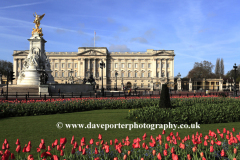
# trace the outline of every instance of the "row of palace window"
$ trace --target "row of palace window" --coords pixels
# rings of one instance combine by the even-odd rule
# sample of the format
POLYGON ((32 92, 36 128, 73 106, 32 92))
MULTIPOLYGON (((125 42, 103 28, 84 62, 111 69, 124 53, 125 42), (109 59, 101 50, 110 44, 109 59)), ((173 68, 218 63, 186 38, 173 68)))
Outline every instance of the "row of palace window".
MULTIPOLYGON (((152 77, 152 72, 149 72, 148 75, 148 77, 152 77)), ((77 72, 73 73, 75 74, 72 73, 72 76, 76 75, 74 76, 77 77, 77 72)), ((145 77, 144 76, 144 72, 141 73, 141 78, 145 77)), ((86 73, 86 77, 90 77, 90 73, 86 73)), ((55 75, 55 77, 58 77, 58 73, 56 70, 55 75)), ((61 77, 64 77, 65 76, 64 72, 60 73, 62 74, 61 77)), ((134 77, 138 77, 137 74, 137 72, 135 72, 134 75, 134 77)), ((129 72, 127 77, 131 77, 131 73, 129 72)), ((68 71, 68 77, 70 77, 71 75, 70 71, 69 73, 68 71)), ((97 77, 99 77, 99 73, 97 71, 96 76, 97 77)), ((122 71, 121 76, 122 77, 124 77, 124 73, 122 71)), ((160 77, 159 73, 158 71, 156 76, 159 77, 160 77)), ((111 77, 111 73, 108 73, 108 77, 111 77)), ((167 77, 169 77, 170 72, 168 72, 167 77)), ((162 74, 161 77, 164 77, 165 74, 163 72, 163 76, 162 74)))
MULTIPOLYGON (((68 63, 68 68, 72 68, 72 63, 68 63)), ((61 66, 61 68, 65 68, 65 63, 62 63, 61 66)), ((121 68, 124 68, 125 64, 126 63, 121 63, 121 68)), ((144 68, 145 66, 145 64, 143 63, 141 63, 141 68, 144 68)), ((133 64, 129 63, 128 64, 128 68, 131 68, 131 65, 133 64)), ((58 68, 58 63, 55 63, 55 68, 58 68)), ((73 67, 77 68, 78 66, 78 64, 77 63, 73 64, 76 65, 73 67)), ((115 68, 118 68, 118 63, 115 63, 115 68)), ((138 63, 135 63, 135 68, 138 68, 138 63)), ((151 63, 148 63, 148 68, 151 68, 151 63)), ((162 68, 165 68, 165 64, 163 62, 162 64, 162 68)), ((160 64, 158 62, 157 64, 157 68, 159 68, 160 64)), ((91 63, 91 68, 93 68, 93 63, 91 63)), ((167 68, 169 68, 169 63, 167 63, 167 68)), ((97 68, 99 68, 99 64, 97 64, 97 68)), ((110 64, 108 65, 109 67, 110 69, 110 64)), ((88 63, 85 64, 88 65, 88 63)))
MULTIPOLYGON (((144 68, 145 67, 145 63, 141 63, 141 68, 144 68)), ((121 68, 124 68, 125 63, 121 63, 121 68)), ((128 64, 128 68, 131 68, 131 65, 133 64, 129 63, 128 64)), ((115 68, 118 68, 118 63, 115 63, 115 68)), ((138 68, 138 63, 135 63, 135 68, 138 68)), ((151 68, 151 63, 148 63, 148 68, 151 68)), ((157 64, 157 68, 159 68, 160 64, 158 62, 157 64)), ((162 68, 165 68, 165 66, 163 62, 162 64, 162 68)), ((169 68, 169 63, 167 63, 167 68, 169 68)))

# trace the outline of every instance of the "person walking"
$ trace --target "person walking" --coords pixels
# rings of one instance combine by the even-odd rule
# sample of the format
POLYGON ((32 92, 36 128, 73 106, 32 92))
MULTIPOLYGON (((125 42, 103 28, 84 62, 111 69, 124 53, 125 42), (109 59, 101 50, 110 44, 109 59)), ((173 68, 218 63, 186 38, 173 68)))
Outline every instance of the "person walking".
POLYGON ((58 96, 60 96, 60 89, 58 89, 58 96))
POLYGON ((3 87, 1 90, 1 95, 3 95, 3 87))

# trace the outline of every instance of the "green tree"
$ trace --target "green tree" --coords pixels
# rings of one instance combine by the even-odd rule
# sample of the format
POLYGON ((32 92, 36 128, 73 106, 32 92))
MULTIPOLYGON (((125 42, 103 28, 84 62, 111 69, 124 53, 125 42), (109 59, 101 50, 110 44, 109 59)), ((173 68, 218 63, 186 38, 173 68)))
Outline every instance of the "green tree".
POLYGON ((224 64, 223 59, 221 59, 220 66, 220 76, 223 77, 224 75, 224 64))
POLYGON ((215 75, 219 77, 220 77, 220 60, 219 57, 216 61, 215 70, 215 75))

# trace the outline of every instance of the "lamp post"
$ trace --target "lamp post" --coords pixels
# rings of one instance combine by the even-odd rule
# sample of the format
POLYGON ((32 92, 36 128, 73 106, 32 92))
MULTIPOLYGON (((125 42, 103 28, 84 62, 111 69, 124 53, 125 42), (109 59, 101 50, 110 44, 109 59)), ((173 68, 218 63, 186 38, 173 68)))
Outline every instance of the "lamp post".
POLYGON ((234 96, 237 96, 236 85, 236 71, 237 69, 236 62, 233 67, 235 72, 234 79, 235 82, 234 87, 234 96))
POLYGON ((105 68, 105 63, 103 61, 100 63, 100 67, 102 70, 102 79, 101 77, 102 81, 102 89, 101 87, 102 96, 104 96, 104 92, 103 83, 103 68, 105 68))
POLYGON ((232 92, 232 79, 234 78, 230 77, 230 78, 231 83, 230 88, 232 92))
POLYGON ((0 84, 2 84, 2 75, 0 71, 0 84))
POLYGON ((117 90, 117 80, 118 72, 115 72, 116 82, 116 92, 117 90))

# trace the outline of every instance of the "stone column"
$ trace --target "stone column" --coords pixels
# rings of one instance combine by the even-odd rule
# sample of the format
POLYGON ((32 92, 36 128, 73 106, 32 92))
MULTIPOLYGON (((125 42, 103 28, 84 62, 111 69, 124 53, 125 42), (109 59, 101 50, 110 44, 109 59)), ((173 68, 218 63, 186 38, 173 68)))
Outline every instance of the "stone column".
POLYGON ((20 72, 22 69, 22 59, 20 59, 20 72))
POLYGON ((83 70, 82 68, 82 75, 84 79, 85 77, 85 63, 86 59, 84 57, 83 60, 83 68, 82 66, 83 70))
MULTIPOLYGON (((13 64, 14 62, 13 67, 13 72, 15 72, 16 74, 17 70, 17 60, 19 59, 14 59, 14 60, 13 64)), ((16 78, 14 81, 14 84, 16 84, 16 78)), ((2 76, 3 76, 3 75, 2 74, 2 76)))
POLYGON ((174 77, 174 57, 172 60, 172 68, 171 70, 172 74, 173 79, 174 77))
POLYGON ((165 61, 166 65, 165 63, 165 70, 166 74, 165 75, 167 79, 168 77, 167 78, 168 74, 168 68, 167 67, 168 59, 166 59, 165 61))
MULTIPOLYGON (((102 69, 100 67, 101 67, 100 63, 103 61, 100 59, 98 60, 100 70, 99 68, 99 77, 103 78, 102 77, 102 69)), ((101 82, 101 84, 102 84, 102 83, 101 82)))
POLYGON ((145 60, 145 77, 148 77, 148 69, 147 71, 148 67, 147 69, 148 65, 148 62, 146 58, 145 60), (147 74, 147 75, 146 76, 146 74, 147 74))
POLYGON ((80 74, 80 65, 81 59, 78 59, 78 77, 82 76, 80 74))
POLYGON ((156 78, 156 71, 157 63, 157 59, 153 58, 155 59, 152 59, 153 62, 152 65, 153 63, 152 68, 153 73, 152 77, 155 78, 156 78))
POLYGON ((160 74, 159 72, 161 78, 162 74, 162 59, 160 59, 160 74))
POLYGON ((190 77, 189 86, 189 90, 191 93, 192 89, 192 82, 190 77))
MULTIPOLYGON (((219 91, 223 91, 222 84, 223 86, 223 79, 220 79, 219 82, 219 91)), ((239 81, 239 83, 240 83, 240 82, 239 81)))
MULTIPOLYGON (((112 70, 111 68, 112 72, 112 77, 115 77, 113 75, 115 70, 114 65, 115 62, 113 58, 112 61, 112 70)), ((121 75, 120 74, 120 76, 121 76, 121 75)))
POLYGON ((177 80, 177 90, 180 91, 181 91, 181 79, 179 77, 177 80))
POLYGON ((134 59, 132 59, 132 65, 131 63, 132 67, 131 65, 132 69, 132 77, 136 77, 134 75, 134 59))
POLYGON ((68 68, 67 70, 68 66, 68 61, 69 60, 65 59, 65 76, 68 77, 68 68))
POLYGON ((96 59, 94 59, 93 62, 93 76, 95 80, 96 77, 96 59))
POLYGON ((105 63, 105 67, 103 73, 104 78, 108 77, 106 75, 107 66, 106 62, 106 58, 104 58, 103 61, 105 63))
MULTIPOLYGON (((59 59, 58 62, 59 63, 58 70, 59 75, 61 72, 61 59, 59 59)), ((61 75, 58 76, 61 77, 61 75)))

